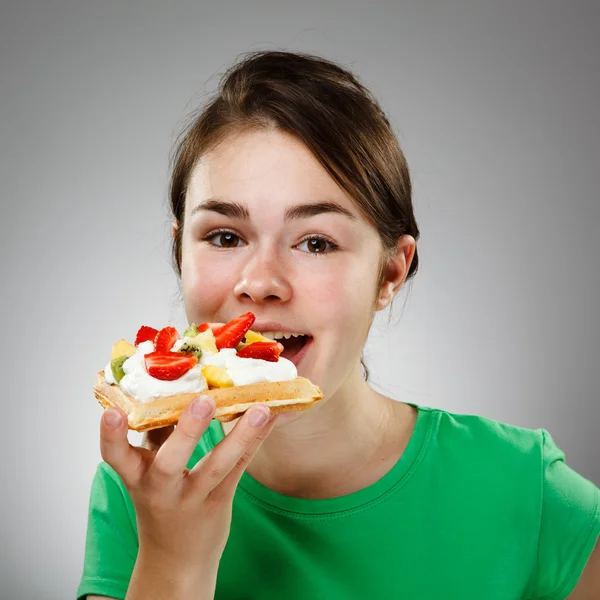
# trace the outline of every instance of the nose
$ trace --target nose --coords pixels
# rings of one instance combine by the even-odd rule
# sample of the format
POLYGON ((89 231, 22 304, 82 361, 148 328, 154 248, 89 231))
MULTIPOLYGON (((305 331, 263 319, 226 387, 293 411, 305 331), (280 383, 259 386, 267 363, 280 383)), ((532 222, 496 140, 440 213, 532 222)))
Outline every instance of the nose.
POLYGON ((286 276, 281 260, 273 253, 262 252, 256 251, 247 261, 234 288, 234 292, 239 299, 244 300, 250 299, 257 304, 288 301, 292 295, 292 288, 286 276))

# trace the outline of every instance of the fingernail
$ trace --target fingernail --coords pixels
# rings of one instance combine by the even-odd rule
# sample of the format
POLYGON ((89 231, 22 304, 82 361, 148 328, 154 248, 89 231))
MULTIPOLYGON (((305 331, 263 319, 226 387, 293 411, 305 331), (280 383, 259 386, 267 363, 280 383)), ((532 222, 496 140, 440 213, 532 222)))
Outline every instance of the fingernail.
POLYGON ((109 428, 114 429, 118 428, 121 424, 122 418, 119 412, 113 409, 109 409, 105 411, 104 418, 105 425, 109 428))
POLYGON ((193 401, 191 409, 192 414, 195 418, 200 419, 204 419, 209 417, 212 413, 215 407, 214 400, 209 396, 200 396, 193 401))
POLYGON ((256 427, 262 425, 268 421, 269 415, 267 412, 261 409, 253 409, 250 413, 249 421, 251 425, 256 427))

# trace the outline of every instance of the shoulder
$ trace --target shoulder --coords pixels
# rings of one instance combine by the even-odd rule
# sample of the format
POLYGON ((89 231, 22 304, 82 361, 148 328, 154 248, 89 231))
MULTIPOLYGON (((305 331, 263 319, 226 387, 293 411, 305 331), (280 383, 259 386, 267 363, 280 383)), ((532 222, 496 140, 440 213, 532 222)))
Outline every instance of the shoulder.
POLYGON ((594 484, 583 477, 566 464, 564 451, 554 442, 551 434, 545 429, 531 429, 513 425, 476 415, 459 414, 437 409, 428 409, 431 414, 431 435, 428 454, 435 468, 445 468, 454 478, 479 482, 482 489, 495 490, 502 496, 512 495, 520 501, 533 500, 538 510, 542 510, 542 502, 548 505, 555 499, 561 499, 573 503, 578 497, 588 509, 593 503, 598 490, 594 484))
POLYGON ((422 466, 428 478, 446 490, 450 502, 458 502, 471 515, 480 515, 482 524, 487 523, 491 514, 506 532, 512 531, 516 536, 534 534, 538 528, 542 511, 544 490, 545 434, 541 429, 535 430, 505 423, 481 416, 454 413, 437 409, 429 409, 430 425, 426 456, 422 466))
MULTIPOLYGON (((489 532, 492 519, 498 535, 494 539, 495 544, 504 539, 505 548, 513 552, 517 547, 531 570, 527 598, 566 598, 575 585, 600 533, 600 489, 565 463, 565 454, 555 443, 550 433, 544 429, 530 429, 508 424, 481 416, 458 414, 430 408, 432 424, 429 452, 432 480, 443 482, 452 497, 454 515, 457 498, 466 508, 470 518, 474 517, 481 530, 489 532)), ((592 566, 583 586, 594 590, 596 574, 592 566)))
POLYGON ((459 414, 437 409, 430 409, 430 438, 427 447, 428 466, 436 473, 443 473, 444 480, 455 487, 468 488, 474 497, 485 497, 495 501, 519 505, 526 501, 534 513, 540 511, 543 483, 547 432, 541 429, 535 430, 505 423, 477 415, 459 414))
POLYGON ((489 461, 533 461, 539 465, 543 458, 544 448, 550 435, 543 429, 531 429, 506 423, 482 416, 469 414, 460 414, 439 409, 428 409, 432 412, 432 417, 435 424, 433 434, 438 443, 447 444, 449 449, 458 452, 465 452, 481 454, 489 461))

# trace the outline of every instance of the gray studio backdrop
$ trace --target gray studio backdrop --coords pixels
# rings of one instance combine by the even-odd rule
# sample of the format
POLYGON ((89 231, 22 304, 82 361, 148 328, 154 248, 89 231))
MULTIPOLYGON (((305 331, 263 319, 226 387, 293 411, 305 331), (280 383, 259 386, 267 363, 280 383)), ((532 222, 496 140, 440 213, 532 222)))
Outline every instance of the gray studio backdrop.
POLYGON ((105 365, 113 341, 133 336, 139 324, 185 323, 176 281, 169 263, 166 199, 169 151, 184 119, 216 85, 218 74, 240 53, 265 48, 315 51, 351 67, 373 89, 392 119, 412 169, 416 215, 421 229, 421 272, 396 302, 390 325, 385 314, 374 330, 366 352, 374 382, 396 398, 464 413, 477 413, 520 426, 548 428, 574 468, 599 485, 600 297, 600 124, 599 11, 597 2, 312 2, 121 2, 4 0, 0 9, 0 169, 1 195, 3 391, 0 597, 15 600, 73 598, 81 569, 89 488, 98 460, 98 424, 101 411, 91 392, 95 372, 105 365))

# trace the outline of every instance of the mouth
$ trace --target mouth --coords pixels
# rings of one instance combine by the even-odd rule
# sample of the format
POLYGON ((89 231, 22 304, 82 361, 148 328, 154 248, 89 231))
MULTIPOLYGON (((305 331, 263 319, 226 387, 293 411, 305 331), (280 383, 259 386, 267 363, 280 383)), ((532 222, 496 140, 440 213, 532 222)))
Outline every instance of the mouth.
POLYGON ((260 333, 265 337, 276 340, 282 344, 284 348, 281 354, 282 357, 293 362, 296 367, 305 355, 314 338, 307 334, 301 334, 285 332, 276 332, 268 331, 260 333))

